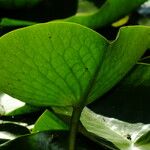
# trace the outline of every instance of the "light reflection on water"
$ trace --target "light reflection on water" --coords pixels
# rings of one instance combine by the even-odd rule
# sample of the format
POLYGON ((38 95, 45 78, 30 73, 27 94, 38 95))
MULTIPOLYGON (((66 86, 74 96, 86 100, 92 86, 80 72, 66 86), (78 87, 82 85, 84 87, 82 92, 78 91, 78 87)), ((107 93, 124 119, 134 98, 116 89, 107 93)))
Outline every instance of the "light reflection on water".
POLYGON ((18 100, 14 98, 13 98, 10 96, 6 94, 1 94, 0 97, 0 115, 5 115, 3 114, 11 112, 16 109, 24 106, 25 104, 25 103, 18 100))

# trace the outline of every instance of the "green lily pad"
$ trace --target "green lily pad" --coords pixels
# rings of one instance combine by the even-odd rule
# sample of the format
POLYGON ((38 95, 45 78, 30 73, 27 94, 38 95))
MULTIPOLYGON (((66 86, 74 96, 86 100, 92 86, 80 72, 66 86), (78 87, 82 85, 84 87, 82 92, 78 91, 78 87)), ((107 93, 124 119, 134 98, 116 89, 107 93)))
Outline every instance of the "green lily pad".
POLYGON ((110 43, 104 38, 95 32, 85 27, 72 23, 55 22, 43 24, 35 25, 8 33, 0 38, 0 56, 1 60, 0 69, 0 81, 1 79, 0 90, 18 99, 33 105, 44 106, 73 106, 80 105, 80 103, 89 103, 101 96, 113 87, 135 64, 147 48, 149 48, 149 36, 150 28, 142 26, 128 27, 122 28, 116 40, 110 43), (143 44, 136 45, 134 41, 143 44))
POLYGON ((39 118, 34 125, 34 127, 32 131, 32 132, 36 132, 50 130, 68 130, 69 128, 66 124, 53 113, 47 110, 39 117, 39 118))
MULTIPOLYGON (((81 116, 81 121, 83 125, 89 133, 93 133, 94 134, 97 142, 101 142, 101 137, 111 142, 117 147, 121 150, 139 149, 143 150, 147 150, 148 146, 150 145, 149 136, 150 128, 150 124, 146 124, 138 123, 133 124, 125 122, 112 118, 105 117, 100 115, 96 114, 90 110, 86 108, 85 108, 81 116), (100 138, 98 141, 98 137, 100 138)), ((113 147, 110 149, 114 149, 113 147)))
POLYGON ((0 3, 0 8, 7 8, 5 9, 12 8, 19 8, 28 7, 32 7, 38 4, 41 0, 29 0, 31 1, 25 0, 10 0, 4 1, 6 0, 1 0, 0 3))

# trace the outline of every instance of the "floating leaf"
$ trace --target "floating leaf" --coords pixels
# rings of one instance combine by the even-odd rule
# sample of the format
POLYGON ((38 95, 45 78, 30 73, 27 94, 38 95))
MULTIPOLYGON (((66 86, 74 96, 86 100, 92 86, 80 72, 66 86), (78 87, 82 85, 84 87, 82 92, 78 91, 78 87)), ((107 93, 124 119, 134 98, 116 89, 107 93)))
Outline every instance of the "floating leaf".
MULTIPOLYGON (((101 96, 113 87, 117 82, 121 80, 124 76, 136 63, 140 56, 143 49, 147 50, 150 46, 150 37, 148 34, 150 28, 149 27, 145 27, 145 29, 149 29, 147 31, 147 40, 145 43, 141 38, 137 38, 138 36, 136 36, 138 32, 137 29, 140 27, 136 26, 138 27, 125 27, 121 29, 117 39, 111 43, 106 52, 105 57, 98 76, 97 75, 96 83, 92 91, 89 95, 89 101, 92 101, 100 96, 101 96), (138 43, 142 43, 135 48, 134 48, 136 44, 135 45, 135 41, 138 43)), ((142 34, 139 34, 139 37, 144 37, 145 32, 139 30, 139 32, 142 34)))
POLYGON ((20 20, 19 20, 8 18, 2 18, 0 21, 0 27, 13 27, 14 26, 19 27, 24 26, 28 26, 36 24, 35 22, 20 20))
POLYGON ((35 124, 32 132, 36 132, 50 130, 68 130, 68 126, 60 119, 53 113, 47 110, 39 117, 39 118, 36 122, 35 124))
POLYGON ((94 8, 93 14, 92 12, 88 13, 88 12, 76 14, 75 16, 70 17, 64 20, 66 21, 78 23, 86 26, 92 28, 102 27, 109 24, 114 22, 129 14, 132 11, 137 8, 143 3, 147 0, 126 0, 122 1, 118 0, 107 0, 96 12, 94 8))
POLYGON ((0 67, 0 79, 4 81, 0 83, 0 86, 2 90, 19 99, 31 104, 40 105, 53 105, 64 106, 68 105, 70 106, 78 104, 83 96, 89 85, 95 73, 95 71, 99 66, 101 64, 104 50, 106 49, 108 44, 105 39, 95 32, 89 29, 79 25, 70 23, 50 23, 48 24, 42 24, 29 27, 23 29, 17 30, 1 37, 0 42, 0 53, 2 60, 0 67), (12 73, 10 78, 9 73, 12 73), (12 44, 8 44, 9 41, 12 44))
MULTIPOLYGON (((127 15, 135 9, 139 7, 140 5, 146 1, 147 0, 126 0, 122 1, 118 0, 107 0, 100 8, 96 8, 92 2, 84 1, 79 2, 79 6, 78 11, 75 15, 62 20, 63 21, 73 22, 81 24, 91 28, 97 28, 102 27, 106 25, 110 24, 118 20, 127 15), (84 7, 82 6, 85 5, 84 7)), ((4 27, 7 26, 28 26, 34 24, 33 22, 27 21, 22 21, 11 19, 4 18, 4 21, 2 18, 2 21, 0 25, 4 27)), ((8 5, 10 3, 8 3, 4 1, 4 3, 8 5)), ((13 0, 8 0, 11 1, 13 0)), ((24 1, 26 0, 21 0, 24 1)))
MULTIPOLYGON (((110 118, 97 114, 96 114, 89 109, 88 108, 84 108, 83 112, 82 112, 80 120, 84 127, 85 128, 80 127, 80 132, 92 140, 110 149, 114 150, 118 149, 119 150, 125 150, 134 149, 138 148, 142 150, 147 150, 148 147, 150 143, 149 140, 150 124, 134 123, 129 123, 118 120, 119 119, 110 118)), ((47 116, 43 115, 39 122, 44 122, 45 124, 49 124, 48 120, 52 119, 51 116, 47 116), (46 117, 51 117, 48 119, 49 118, 46 117)), ((44 127, 46 128, 39 127, 40 131, 48 130, 51 128, 47 126, 44 127)), ((62 111, 63 113, 64 115, 64 111, 62 111)), ((55 121, 55 117, 54 120, 52 121, 55 121)), ((59 110, 58 113, 60 112, 59 110)))
MULTIPOLYGON (((91 109, 95 111, 97 113, 105 115, 110 117, 114 117, 119 119, 124 120, 131 122, 136 122, 140 121, 149 123, 150 119, 149 112, 149 107, 150 101, 149 103, 150 91, 149 93, 150 85, 150 64, 142 63, 138 63, 123 79, 123 80, 118 84, 109 92, 103 97, 102 97, 100 101, 97 101, 91 105, 91 109)), ((148 59, 144 59, 145 61, 148 62, 148 59)))
MULTIPOLYGON (((35 124, 35 129, 34 127, 33 132, 37 132, 35 131, 38 130, 41 132, 51 130, 52 128, 54 129, 55 127, 54 126, 52 127, 50 124, 52 122, 56 122, 54 121, 58 120, 62 122, 58 117, 59 116, 54 115, 56 116, 52 117, 50 116, 55 114, 53 114, 49 111, 46 111, 38 120, 35 124), (45 115, 49 113, 50 113, 49 115, 45 115), (43 123, 43 127, 42 125, 43 123)), ((98 139, 98 142, 101 145, 105 147, 111 147, 116 148, 116 146, 109 141, 105 140, 107 139, 100 138, 94 137, 93 133, 92 135, 86 131, 83 130, 83 127, 80 126, 79 131, 89 138, 90 138, 96 142, 97 142, 97 141, 98 139)), ((62 107, 60 107, 57 111, 56 110, 57 114, 61 114, 62 116, 62 114, 67 116, 67 120, 70 120, 71 115, 71 111, 70 110, 66 110, 65 107, 63 111, 62 107), (70 114, 65 114, 65 111, 69 113, 70 114)), ((65 130, 67 129, 65 126, 65 129, 63 124, 63 126, 60 126, 60 124, 58 130, 63 129, 61 130, 65 130)), ((69 121, 67 121, 67 123, 65 118, 66 126, 69 126, 69 122, 68 124, 69 121)), ((64 122, 62 123, 64 124, 64 122)))
POLYGON ((13 8, 17 8, 28 7, 32 7, 38 4, 41 0, 29 0, 31 1, 25 0, 10 0, 4 1, 6 0, 1 0, 0 3, 0 8, 6 8, 4 9, 13 8))
MULTIPOLYGON (((101 143, 101 138, 103 138, 111 142, 117 147, 121 150, 138 149, 138 148, 142 150, 147 150, 148 147, 146 146, 149 146, 149 140, 150 124, 141 124, 143 123, 132 124, 118 120, 113 118, 109 118, 96 114, 88 109, 86 108, 85 108, 82 113, 81 117, 81 121, 83 125, 86 129, 89 132, 94 134, 93 138, 96 138, 96 141, 101 143), (98 137, 100 138, 98 141, 98 137)), ((113 149, 114 149, 114 147, 110 148, 113 149)), ((111 146, 109 145, 108 145, 109 147, 111 146)))
POLYGON ((147 132, 138 139, 135 144, 137 147, 137 149, 144 150, 148 150, 150 146, 150 131, 147 132))
POLYGON ((92 2, 94 1, 83 0, 79 0, 77 13, 80 14, 85 13, 87 13, 85 14, 90 13, 88 14, 93 13, 97 11, 98 11, 98 7, 92 2))
POLYGON ((0 38, 0 57, 1 61, 0 68, 0 81, 1 79, 0 89, 4 92, 14 97, 30 104, 44 106, 74 106, 78 105, 82 102, 86 104, 91 102, 101 96, 116 84, 133 66, 149 46, 149 36, 150 28, 142 26, 128 27, 122 28, 116 40, 109 44, 107 40, 95 32, 85 27, 72 23, 52 22, 54 23, 49 23, 36 25, 11 32, 5 35, 0 38), (135 43, 141 43, 140 45, 136 45, 135 43), (103 54, 105 50, 105 58, 103 54))

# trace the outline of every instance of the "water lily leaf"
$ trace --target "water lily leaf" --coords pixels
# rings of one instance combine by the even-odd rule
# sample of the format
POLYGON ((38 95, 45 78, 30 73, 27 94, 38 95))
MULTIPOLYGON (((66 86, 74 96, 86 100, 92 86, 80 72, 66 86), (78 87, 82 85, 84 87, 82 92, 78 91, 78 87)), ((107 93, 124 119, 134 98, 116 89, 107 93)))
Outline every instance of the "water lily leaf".
POLYGON ((50 130, 67 130, 70 128, 66 125, 68 124, 66 124, 53 113, 48 110, 46 110, 39 118, 34 125, 34 127, 32 131, 32 132, 36 132, 50 130))
POLYGON ((78 4, 78 8, 77 12, 78 14, 83 13, 93 13, 97 11, 98 11, 99 8, 95 5, 93 1, 85 0, 79 0, 78 4))
MULTIPOLYGON (((117 147, 121 150, 138 149, 147 150, 149 144, 149 140, 150 124, 143 124, 141 123, 133 124, 121 121, 113 118, 109 118, 96 114, 88 109, 86 108, 85 108, 82 113, 81 118, 81 122, 88 132, 92 133, 97 136, 100 137, 101 137, 111 142, 117 147)), ((99 140, 100 143, 102 141, 100 140, 99 140)), ((113 149, 114 149, 114 147, 110 148, 113 149)), ((98 142, 98 139, 96 139, 97 141, 98 142)))
MULTIPOLYGON (((123 80, 118 84, 109 92, 103 97, 102 97, 100 101, 97 101, 90 106, 92 110, 93 110, 97 113, 112 117, 131 122, 139 122, 141 121, 145 123, 149 123, 150 121, 150 116, 146 114, 149 114, 149 107, 150 101, 149 103, 150 91, 149 93, 150 85, 150 64, 145 64, 147 63, 140 62, 127 74, 123 80)), ((148 58, 141 61, 145 61, 148 62, 148 58)))
MULTIPOLYGON (((137 32, 137 28, 131 27, 124 27, 120 32, 120 36, 111 44, 106 52, 105 57, 98 76, 97 75, 96 83, 94 87, 89 95, 89 101, 92 101, 92 99, 95 99, 101 96, 113 87, 117 82, 121 80, 124 76, 133 66, 133 64, 135 65, 138 59, 134 57, 138 55, 140 56, 142 54, 137 54, 143 49, 148 49, 150 46, 150 36, 148 35, 147 34, 148 39, 146 40, 149 40, 145 43, 136 37, 132 37, 129 35, 134 34, 138 33, 137 32), (134 40, 135 41, 139 43, 141 42, 142 43, 141 46, 143 47, 139 47, 134 49, 135 44, 134 40), (132 44, 130 43, 131 41, 133 42, 132 44)), ((149 27, 147 28, 147 27, 145 28, 150 29, 149 27)), ((142 32, 140 36, 143 34, 142 32)))
POLYGON ((11 27, 16 26, 14 27, 28 26, 35 24, 37 24, 35 22, 20 20, 8 18, 3 18, 1 19, 0 20, 0 27, 11 27))
MULTIPOLYGON (((63 117, 64 122, 57 117, 59 116, 52 114, 52 112, 48 111, 48 110, 43 113, 42 115, 35 124, 35 127, 33 128, 33 132, 37 132, 37 131, 41 132, 51 130, 57 128, 57 130, 66 130, 70 129, 68 128, 71 116, 71 111, 64 108, 64 112, 61 106, 59 109, 55 110, 57 114, 61 114, 62 116, 62 114, 66 116, 67 115, 67 122, 63 117), (57 119, 59 123, 60 121, 60 125, 57 125, 57 119), (51 122, 53 124, 54 122, 55 126, 51 126, 51 122), (66 110, 69 114, 66 114, 65 112, 66 110), (63 122, 63 124, 61 123, 63 122)), ((82 125, 81 127, 80 125, 79 130, 84 135, 90 139, 91 137, 92 139, 92 140, 96 142, 102 146, 105 147, 109 148, 111 147, 115 148, 115 150, 118 148, 112 143, 101 137, 100 138, 96 136, 93 134, 91 134, 86 131, 84 131, 82 125)))
POLYGON ((147 0, 132 0, 132 2, 129 0, 122 1, 118 0, 107 0, 96 12, 94 8, 93 11, 94 12, 90 12, 78 13, 74 16, 70 17, 66 19, 65 20, 65 21, 74 22, 84 25, 88 27, 93 28, 102 27, 120 19, 128 14, 133 10, 137 8, 143 3, 147 0))
POLYGON ((129 20, 129 16, 125 16, 125 17, 117 21, 112 24, 113 27, 119 27, 125 25, 129 20))
POLYGON ((75 105, 80 102, 82 97, 87 89, 95 73, 95 71, 99 66, 101 64, 104 50, 107 48, 108 42, 101 36, 95 32, 89 29, 79 25, 70 23, 51 23, 47 24, 42 24, 29 27, 15 31, 1 37, 0 42, 0 52, 2 59, 3 63, 0 67, 0 72, 2 75, 0 77, 4 82, 1 82, 1 89, 10 95, 15 97, 28 103, 39 105, 54 105, 58 106, 75 105), (11 77, 7 78, 10 71, 11 73, 11 77), (8 48, 8 42, 12 42, 11 43, 8 48), (23 69, 17 69, 18 67, 23 69))
POLYGON ((4 8, 8 9, 9 8, 14 8, 12 9, 17 8, 28 7, 32 7, 38 4, 41 0, 29 0, 31 1, 25 0, 10 0, 4 1, 6 0, 1 0, 0 3, 0 8, 4 8))
POLYGON ((130 70, 140 57, 149 46, 149 36, 150 28, 142 26, 122 28, 116 40, 109 44, 107 40, 95 32, 85 27, 72 23, 55 22, 43 24, 35 25, 8 33, 0 38, 0 57, 1 61, 0 68, 0 90, 16 98, 33 105, 48 106, 73 106, 80 105, 81 102, 90 103, 110 89, 130 70), (134 41, 142 44, 138 45, 134 45, 134 41), (105 57, 102 56, 105 50, 105 57), (143 40, 146 36, 147 40, 143 40))
MULTIPOLYGON (((110 24, 118 20, 127 15, 135 9, 139 7, 140 5, 146 1, 147 0, 126 0, 122 1, 118 0, 108 0, 99 8, 97 8, 92 2, 84 1, 80 1, 77 13, 75 15, 62 20, 63 21, 73 22, 81 24, 91 28, 95 28, 102 27, 106 25, 110 24)), ((22 21, 11 19, 4 18, 1 23, 1 26, 5 27, 6 26, 28 26, 33 24, 35 23, 26 21, 22 21)), ((9 3, 4 1, 5 5, 8 6, 9 4, 9 3)), ((34 0, 37 1, 41 1, 39 0, 34 0)), ((25 1, 27 0, 23 0, 21 1, 25 1)), ((11 1, 13 0, 8 0, 11 1)))
MULTIPOLYGON (((85 128, 80 127, 79 131, 86 136, 96 142, 110 149, 114 150, 118 149, 119 150, 128 150, 134 148, 140 148, 143 150, 148 150, 145 148, 148 148, 149 144, 149 140, 150 124, 134 123, 129 123, 118 120, 119 119, 110 118, 100 115, 96 114, 89 109, 88 108, 84 108, 83 112, 82 112, 80 120, 84 127, 85 128), (87 131, 84 130, 86 129, 87 131)), ((40 118, 38 122, 44 122, 45 124, 49 124, 49 120, 54 119, 50 116, 47 116, 43 115, 41 120, 40 118)), ((50 128, 49 126, 45 126, 45 128, 43 128, 39 126, 39 131, 49 130, 50 128)), ((64 112, 63 113, 65 116, 64 112)), ((55 117, 54 120, 55 122, 55 117)))
MULTIPOLYGON (((115 86, 112 90, 98 100, 91 104, 90 103, 90 108, 95 112, 99 114, 102 114, 109 117, 118 118, 118 119, 134 123, 134 122, 138 122, 149 123, 150 121, 150 116, 146 114, 149 114, 149 104, 150 104, 149 100, 150 94, 149 90, 150 86, 150 64, 140 63, 138 63, 123 79, 120 83, 115 86)), ((65 115, 70 116, 72 111, 71 108, 65 108, 53 107, 53 109, 56 113, 65 115)), ((144 61, 148 62, 150 59, 146 58, 143 60, 142 58, 142 61, 144 61)))
POLYGON ((150 145, 150 131, 147 132, 138 139, 135 144, 136 144, 137 148, 141 150, 145 150, 149 149, 150 145))

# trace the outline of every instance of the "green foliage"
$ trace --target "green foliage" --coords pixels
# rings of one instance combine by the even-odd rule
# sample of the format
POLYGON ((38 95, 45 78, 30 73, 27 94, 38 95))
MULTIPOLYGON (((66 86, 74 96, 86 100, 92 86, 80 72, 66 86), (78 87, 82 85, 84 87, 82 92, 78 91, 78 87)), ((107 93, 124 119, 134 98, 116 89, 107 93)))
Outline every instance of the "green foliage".
MULTIPOLYGON (((101 143, 101 138, 103 138, 107 140, 112 142, 117 148, 121 150, 138 149, 138 148, 144 150, 150 146, 149 139, 148 134, 149 136, 150 129, 150 125, 145 125, 140 123, 138 124, 132 124, 124 122, 118 120, 113 118, 109 118, 99 115, 96 114, 92 112, 88 109, 85 109, 82 114, 81 117, 81 121, 83 125, 87 130, 89 132, 94 134, 93 137, 96 141, 101 143)), ((108 144, 107 147, 110 147, 110 149, 114 149, 115 148, 108 144)))
POLYGON ((150 131, 147 132, 138 139, 135 144, 137 148, 142 149, 140 150, 145 150, 149 148, 150 146, 150 131))
POLYGON ((23 26, 27 26, 37 24, 33 22, 19 20, 6 18, 2 18, 0 22, 0 26, 3 27, 9 27, 13 26, 11 27, 16 26, 16 27, 19 26, 17 27, 23 26))
POLYGON ((84 25, 88 27, 93 28, 102 27, 111 23, 115 21, 116 21, 122 17, 123 17, 128 14, 133 10, 137 8, 140 5, 146 1, 147 0, 120 0, 107 0, 96 12, 94 9, 93 13, 89 12, 91 13, 86 12, 77 14, 76 15, 69 18, 65 19, 65 21, 74 22, 84 25))
MULTIPOLYGON (((143 150, 147 150, 145 149, 148 148, 149 144, 149 132, 150 124, 143 124, 141 123, 133 124, 117 120, 118 119, 110 118, 96 114, 89 109, 88 108, 84 108, 80 119, 83 126, 84 127, 80 126, 80 132, 94 141, 107 147, 113 150, 114 149, 127 150, 131 148, 139 148, 143 150)), ((41 116, 37 122, 35 124, 35 128, 34 126, 33 132, 53 130, 66 130, 67 124, 65 126, 65 123, 61 121, 58 117, 51 112, 47 110, 41 116)))
MULTIPOLYGON (((101 7, 96 9, 96 7, 91 1, 91 3, 86 1, 80 2, 79 0, 79 7, 77 13, 74 15, 65 19, 60 20, 62 21, 73 22, 78 23, 85 26, 92 28, 105 27, 103 26, 108 25, 127 15, 135 9, 139 7, 140 5, 146 1, 147 0, 121 0, 123 1, 117 0, 107 0, 101 7), (84 10, 85 8, 89 8, 85 10, 84 10), (84 7, 83 9, 83 5, 85 5, 84 7), (87 5, 88 3, 88 7, 87 5)), ((17 20, 5 18, 0 22, 0 24, 2 27, 9 26, 26 26, 34 24, 33 22, 27 21, 17 20)), ((27 0, 23 0, 21 1, 25 1, 27 0)), ((13 0, 9 0, 11 1, 13 0)), ((32 2, 31 0, 30 2, 32 2)))
POLYGON ((15 8, 30 7, 32 7, 40 2, 42 0, 0 0, 0 8, 6 8, 6 9, 10 8, 14 9, 15 8))
MULTIPOLYGON (((3 18, 0 22, 1 29, 17 28, 23 26, 30 26, 7 33, 0 38, 0 114, 1 118, 0 123, 0 144, 0 150, 20 149, 45 150, 91 150, 91 146, 95 150, 101 149, 100 145, 113 150, 135 150, 139 149, 144 150, 148 150, 150 146, 150 124, 136 123, 129 123, 94 113, 93 110, 101 113, 102 108, 106 110, 114 106, 110 102, 118 103, 120 110, 125 106, 120 103, 127 103, 128 107, 126 111, 130 115, 141 101, 142 97, 142 102, 141 109, 144 105, 148 105, 147 99, 149 98, 150 78, 149 50, 150 48, 150 27, 146 26, 128 26, 120 28, 115 40, 109 41, 100 34, 88 28, 100 28, 109 25, 128 14, 140 6, 145 0, 133 0, 132 2, 128 0, 106 0, 102 5, 102 1, 96 6, 95 1, 83 0, 79 2, 77 13, 73 16, 64 19, 60 19, 46 23, 36 24, 36 22, 3 18), (108 105, 103 105, 105 100, 108 105), (86 107, 84 107, 88 105, 92 110, 86 107), (140 59, 144 55, 145 57, 140 59)), ((32 10, 36 10, 36 6, 52 3, 47 1, 37 0, 29 1, 25 0, 19 1, 7 1, 0 0, 0 8, 3 10, 32 10)), ((131 17, 128 15, 129 21, 131 17)), ((143 110, 147 113, 149 111, 143 110)))
POLYGON ((1 75, 0 79, 4 81, 0 86, 2 91, 7 90, 5 92, 10 94, 17 98, 24 100, 29 103, 37 105, 72 106, 76 105, 81 102, 85 100, 80 98, 83 97, 84 93, 87 92, 89 84, 94 76, 95 72, 101 63, 103 55, 103 52, 108 42, 102 37, 96 33, 89 29, 76 24, 66 23, 51 23, 47 24, 36 25, 10 33, 2 37, 1 36, 0 44, 2 63, 0 68, 0 73, 4 75, 3 78, 1 75), (11 54, 6 56, 2 56, 6 51, 11 54), (8 75, 10 71, 12 75, 13 73, 12 80, 8 75), (9 41, 11 42, 11 46, 7 47, 9 41), (20 63, 19 59, 26 60, 20 63), (18 69, 22 68, 19 74, 18 69), (7 71, 3 68, 7 67, 7 71), (84 38, 86 34, 87 38, 84 38), (68 40, 69 37, 72 40, 68 40), (63 30, 60 29, 63 27, 63 30), (16 46, 16 42, 18 43, 16 46), (6 65, 5 67, 2 65, 6 65))
POLYGON ((32 131, 32 132, 36 132, 50 130, 67 130, 69 129, 67 125, 60 119, 54 114, 51 112, 47 110, 39 117, 39 118, 36 122, 32 131))
MULTIPOLYGON (((0 57, 2 61, 0 66, 1 82, 0 86, 2 91, 30 104, 42 106, 66 106, 81 107, 81 110, 76 110, 79 115, 76 119, 78 120, 80 116, 80 112, 85 105, 93 101, 105 93, 116 84, 119 80, 123 78, 128 71, 134 66, 145 50, 149 48, 149 40, 150 28, 142 26, 128 27, 122 28, 115 41, 109 42, 104 38, 95 32, 78 24, 70 23, 54 22, 50 23, 42 24, 29 27, 8 33, 0 38, 0 45, 1 53, 0 57), (143 43, 139 45, 134 45, 135 41, 143 43), (67 40, 69 36, 72 40, 67 40), (147 40, 143 40, 146 36, 147 40)), ((54 121, 55 116, 45 111, 44 118, 46 121, 53 122, 51 128, 56 129, 60 128, 61 123, 57 123, 60 120, 54 121)), ((110 141, 115 145, 120 148, 124 147, 125 148, 130 145, 127 139, 123 141, 121 138, 116 136, 116 141, 121 144, 114 143, 112 138, 109 139, 104 136, 106 140, 110 141), (122 140, 119 142, 118 139, 122 140)), ((47 126, 43 126, 43 120, 42 123, 38 121, 35 127, 35 131, 39 129, 46 130, 47 126)), ((75 124, 78 122, 72 122, 75 124)))
POLYGON ((109 44, 104 38, 91 30, 80 25, 69 23, 61 23, 56 22, 52 23, 37 25, 15 31, 1 37, 0 42, 1 55, 0 56, 2 62, 0 66, 0 79, 1 81, 0 90, 28 103, 41 106, 45 105, 56 106, 73 106, 80 105, 81 102, 88 103, 94 100, 106 92, 120 80, 132 67, 147 48, 149 48, 149 27, 126 27, 121 30, 116 40, 109 44), (137 46, 134 41, 139 42, 143 43, 137 46), (145 36, 148 40, 142 40, 145 36), (70 36, 71 40, 67 40, 70 36), (105 52, 105 56, 103 56, 104 50, 105 52))

